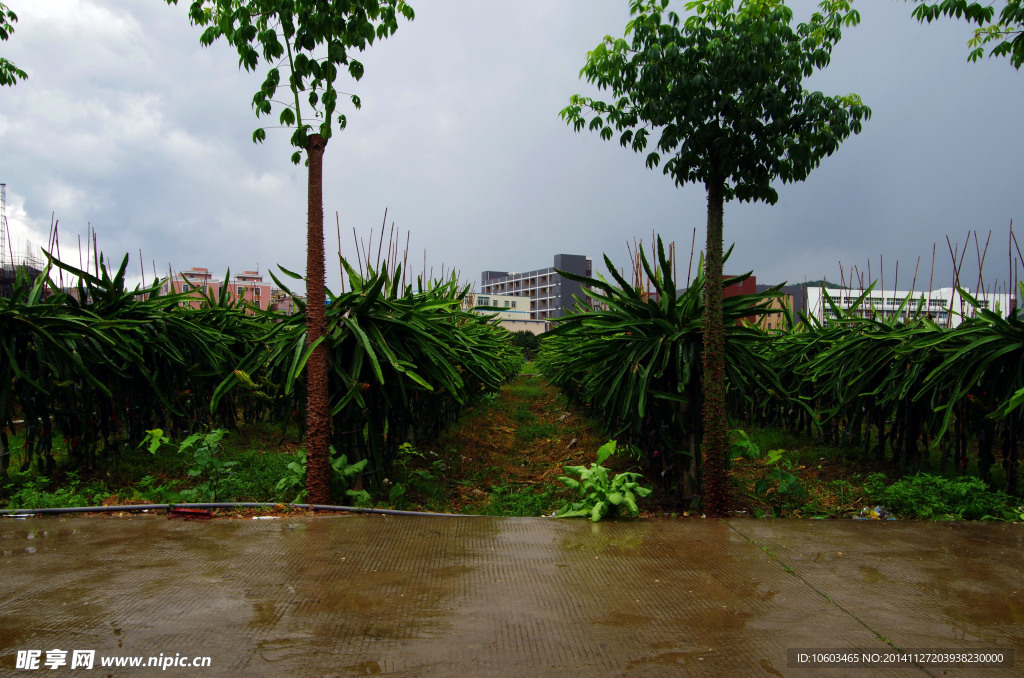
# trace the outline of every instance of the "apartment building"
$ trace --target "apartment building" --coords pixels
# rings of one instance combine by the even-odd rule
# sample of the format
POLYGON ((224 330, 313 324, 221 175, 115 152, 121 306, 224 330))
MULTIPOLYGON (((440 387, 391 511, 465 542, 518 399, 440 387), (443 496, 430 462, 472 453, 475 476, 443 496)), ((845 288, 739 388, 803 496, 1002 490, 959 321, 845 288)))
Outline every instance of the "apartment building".
POLYGON ((234 301, 244 301, 250 305, 249 313, 254 314, 256 308, 262 311, 268 310, 272 300, 272 292, 271 285, 263 281, 262 275, 255 271, 243 271, 227 282, 229 297, 234 301))
MULTIPOLYGON (((276 289, 271 289, 271 299, 270 308, 272 311, 286 315, 293 315, 298 309, 295 299, 288 293, 282 290, 276 289)), ((304 300, 304 297, 301 296, 298 298, 304 300)))
POLYGON ((212 295, 216 298, 220 293, 221 283, 213 278, 209 270, 205 268, 194 267, 166 277, 162 281, 160 292, 163 295, 183 293, 195 297, 195 301, 185 302, 181 305, 187 305, 195 308, 199 307, 204 296, 212 295))
POLYGON ((466 295, 463 304, 465 309, 484 315, 497 315, 497 320, 502 327, 512 332, 525 330, 538 335, 546 330, 547 321, 540 319, 530 319, 530 312, 531 299, 527 296, 491 294, 479 294, 471 293, 466 295))
POLYGON ((207 268, 193 267, 163 279, 160 290, 162 294, 183 293, 195 297, 195 301, 189 301, 183 303, 198 309, 204 296, 220 297, 222 288, 226 290, 229 299, 233 302, 243 301, 249 305, 248 314, 255 314, 257 308, 261 310, 268 310, 274 300, 274 291, 270 283, 264 282, 261 274, 256 271, 246 270, 223 282, 214 278, 207 268))
MULTIPOLYGON (((897 316, 899 322, 908 322, 919 314, 928 317, 941 327, 954 328, 960 325, 965 318, 974 317, 978 312, 972 304, 962 297, 956 288, 948 287, 929 291, 887 290, 872 289, 853 313, 859 317, 874 317, 880 319, 890 319, 897 316)), ((826 294, 838 310, 850 311, 859 297, 865 294, 864 289, 827 289, 820 287, 808 287, 807 292, 807 314, 827 325, 838 316, 826 299, 826 294)), ((992 310, 1005 317, 1009 314, 1016 300, 1014 295, 982 291, 976 294, 966 289, 968 294, 975 297, 982 308, 992 310)))
POLYGON ((549 325, 552 320, 564 316, 576 306, 575 297, 585 299, 582 285, 559 274, 558 270, 582 276, 592 277, 592 260, 584 255, 556 254, 551 267, 520 273, 501 271, 482 271, 480 296, 507 295, 529 298, 529 320, 542 321, 549 325))

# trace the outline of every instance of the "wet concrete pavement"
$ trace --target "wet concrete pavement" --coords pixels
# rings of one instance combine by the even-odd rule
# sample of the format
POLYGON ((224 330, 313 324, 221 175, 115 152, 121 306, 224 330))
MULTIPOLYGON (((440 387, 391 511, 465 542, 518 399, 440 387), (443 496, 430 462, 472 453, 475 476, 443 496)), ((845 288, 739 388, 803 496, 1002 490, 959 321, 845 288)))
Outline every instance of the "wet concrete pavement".
POLYGON ((373 515, 192 522, 170 521, 161 516, 0 519, 0 675, 227 676, 633 676, 923 676, 1024 676, 1024 525, 896 522, 649 520, 615 523, 537 519, 394 517, 373 515), (1013 651, 1016 656, 995 668, 929 666, 925 662, 896 666, 797 666, 787 651, 800 648, 827 653, 876 653, 883 659, 900 651, 1013 651), (102 668, 102 657, 172 657, 176 655, 211 658, 209 668, 102 668), (94 669, 68 670, 74 649, 96 650, 94 669), (41 650, 39 670, 17 670, 18 651, 41 650), (51 649, 67 650, 68 663, 52 671, 42 664, 51 649))

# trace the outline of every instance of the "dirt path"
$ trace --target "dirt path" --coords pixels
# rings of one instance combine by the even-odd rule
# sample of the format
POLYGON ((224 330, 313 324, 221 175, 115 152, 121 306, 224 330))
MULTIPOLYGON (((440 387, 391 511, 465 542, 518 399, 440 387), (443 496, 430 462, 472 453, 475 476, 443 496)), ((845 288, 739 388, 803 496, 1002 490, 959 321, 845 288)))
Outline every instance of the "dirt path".
POLYGON ((588 464, 595 459, 596 450, 605 440, 580 412, 569 406, 564 396, 538 376, 521 375, 497 394, 473 408, 432 446, 444 465, 449 509, 464 512, 492 512, 485 509, 505 497, 505 503, 517 504, 515 497, 519 496, 524 509, 546 503, 539 499, 532 505, 527 496, 551 495, 548 504, 560 506, 567 497, 557 479, 565 465, 588 464))

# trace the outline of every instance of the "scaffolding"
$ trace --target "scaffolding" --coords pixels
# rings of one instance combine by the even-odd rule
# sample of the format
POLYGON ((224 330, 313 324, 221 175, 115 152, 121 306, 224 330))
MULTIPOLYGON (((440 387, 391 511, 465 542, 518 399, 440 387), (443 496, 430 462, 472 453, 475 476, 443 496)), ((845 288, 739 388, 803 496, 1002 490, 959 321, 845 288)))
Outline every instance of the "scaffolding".
POLYGON ((41 274, 44 266, 40 258, 27 252, 20 253, 15 251, 12 244, 6 216, 6 183, 0 183, 0 297, 11 297, 20 271, 24 272, 27 276, 27 280, 31 283, 41 274))
POLYGON ((7 242, 9 238, 8 231, 8 227, 6 213, 6 183, 0 183, 0 265, 6 264, 7 260, 6 254, 7 242))

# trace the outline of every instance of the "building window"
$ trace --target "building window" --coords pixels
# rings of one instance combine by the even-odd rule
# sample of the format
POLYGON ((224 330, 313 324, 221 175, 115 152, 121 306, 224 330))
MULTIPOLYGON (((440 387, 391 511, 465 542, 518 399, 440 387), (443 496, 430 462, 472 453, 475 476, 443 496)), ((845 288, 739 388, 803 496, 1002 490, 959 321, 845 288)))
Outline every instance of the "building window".
POLYGON ((237 289, 237 295, 240 297, 244 297, 246 288, 243 286, 238 286, 237 289))
POLYGON ((181 285, 181 290, 184 294, 184 292, 188 292, 190 290, 190 286, 187 284, 182 283, 184 284, 181 285))
POLYGON ((479 297, 478 305, 481 306, 488 306, 490 305, 490 301, 489 297, 485 297, 481 296, 482 297, 479 297))
POLYGON ((260 297, 261 289, 260 287, 255 287, 254 290, 254 296, 258 298, 260 297))
POLYGON ((504 304, 505 308, 509 308, 511 307, 511 303, 509 300, 505 300, 504 304))

